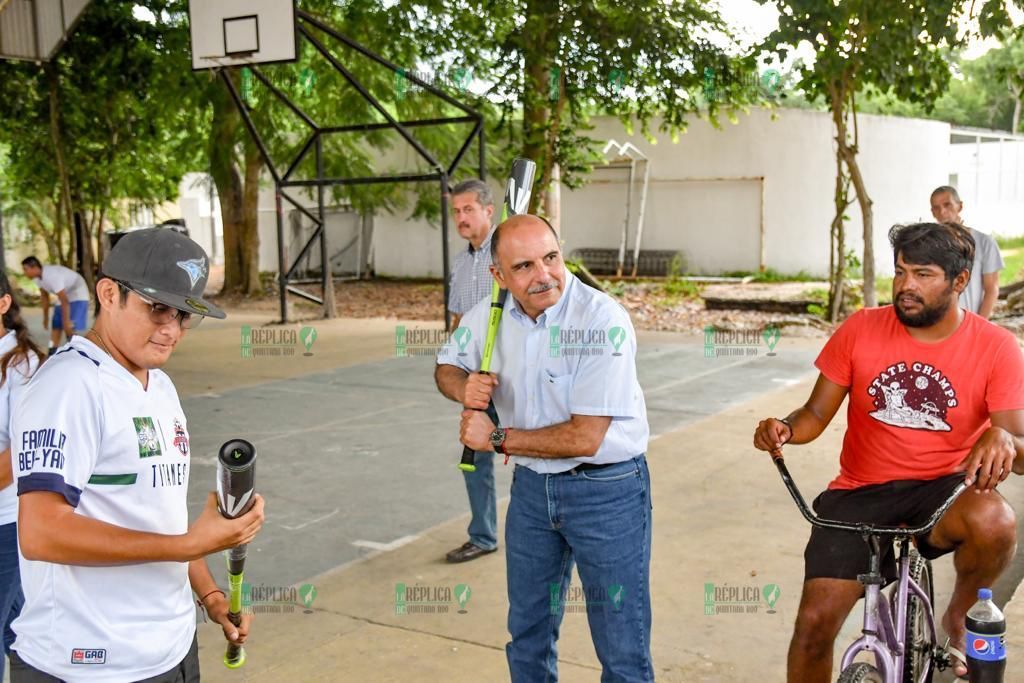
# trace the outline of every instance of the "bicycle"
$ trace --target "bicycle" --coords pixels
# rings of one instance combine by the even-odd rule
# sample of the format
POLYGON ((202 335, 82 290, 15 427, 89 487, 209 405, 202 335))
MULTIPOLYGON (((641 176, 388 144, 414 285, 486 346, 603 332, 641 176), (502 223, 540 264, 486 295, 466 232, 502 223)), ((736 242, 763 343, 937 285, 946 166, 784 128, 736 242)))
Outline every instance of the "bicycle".
POLYGON ((868 573, 858 575, 858 580, 865 587, 862 635, 847 648, 842 659, 838 683, 930 683, 935 670, 941 671, 952 665, 950 654, 938 643, 932 603, 934 599, 931 562, 920 555, 910 544, 910 538, 929 532, 967 487, 962 482, 924 524, 916 528, 881 526, 822 519, 809 508, 786 467, 783 457, 772 457, 786 486, 804 518, 817 527, 841 530, 860 534, 869 545, 870 556, 868 573), (882 589, 885 581, 880 571, 882 537, 898 538, 899 552, 899 579, 887 596, 883 596, 882 589), (864 650, 874 654, 875 664, 853 661, 864 650))

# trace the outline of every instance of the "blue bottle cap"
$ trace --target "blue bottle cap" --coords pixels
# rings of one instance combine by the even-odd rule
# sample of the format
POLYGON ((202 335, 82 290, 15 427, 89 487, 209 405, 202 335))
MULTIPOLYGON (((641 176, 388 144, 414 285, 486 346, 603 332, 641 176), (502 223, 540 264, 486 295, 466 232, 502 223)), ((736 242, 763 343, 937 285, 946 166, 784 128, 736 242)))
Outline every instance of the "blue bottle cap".
POLYGON ((992 593, 991 589, 987 588, 982 588, 978 590, 978 600, 992 600, 992 593))

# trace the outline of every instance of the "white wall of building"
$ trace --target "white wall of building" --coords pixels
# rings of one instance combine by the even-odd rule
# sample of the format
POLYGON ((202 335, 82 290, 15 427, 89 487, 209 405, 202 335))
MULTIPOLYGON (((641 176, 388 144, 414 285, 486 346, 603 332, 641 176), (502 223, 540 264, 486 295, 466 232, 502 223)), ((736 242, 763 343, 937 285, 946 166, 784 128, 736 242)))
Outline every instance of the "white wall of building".
MULTIPOLYGON (((835 172, 833 129, 828 113, 795 109, 771 111, 756 109, 716 128, 705 121, 694 121, 675 143, 653 123, 656 140, 651 143, 638 134, 628 135, 620 121, 606 116, 595 119, 591 138, 632 143, 650 158, 650 177, 642 249, 680 250, 690 272, 711 274, 739 270, 757 270, 762 258, 762 215, 764 224, 763 265, 783 273, 805 272, 821 276, 827 274, 835 172)), ((982 146, 980 162, 974 145, 950 145, 950 125, 936 121, 860 115, 860 166, 873 204, 876 269, 879 275, 893 272, 887 232, 895 223, 930 220, 929 195, 933 188, 957 179, 966 204, 965 219, 970 223, 1000 234, 1024 234, 1024 142, 982 146)), ((626 170, 601 168, 593 173, 590 184, 577 190, 562 189, 562 234, 567 252, 584 247, 618 249, 625 212, 626 170)), ((396 214, 381 212, 373 217, 372 263, 378 275, 401 277, 441 277, 443 272, 440 221, 409 220, 410 208, 396 214)), ((275 204, 272 185, 268 178, 260 197, 260 270, 277 271, 275 204)), ((862 225, 857 203, 848 208, 847 248, 862 256, 862 225)), ((414 152, 399 146, 386 155, 388 168, 410 170, 417 162, 414 152)), ((202 198, 190 190, 196 207, 183 203, 183 214, 198 214, 202 232, 214 232, 202 198)), ((634 247, 640 182, 635 185, 628 248, 634 247)), ((466 247, 450 223, 450 256, 466 247)), ((496 197, 501 198, 503 178, 490 178, 496 197)), ((294 258, 298 245, 289 243, 289 258, 294 258)), ((313 199, 305 196, 302 201, 312 207, 313 199)))
POLYGON ((950 172, 948 183, 956 187, 964 204, 962 217, 966 223, 982 231, 1005 236, 1024 235, 1024 141, 1021 137, 1002 139, 994 139, 977 136, 972 141, 969 133, 961 135, 961 131, 954 130, 954 143, 949 146, 950 172))

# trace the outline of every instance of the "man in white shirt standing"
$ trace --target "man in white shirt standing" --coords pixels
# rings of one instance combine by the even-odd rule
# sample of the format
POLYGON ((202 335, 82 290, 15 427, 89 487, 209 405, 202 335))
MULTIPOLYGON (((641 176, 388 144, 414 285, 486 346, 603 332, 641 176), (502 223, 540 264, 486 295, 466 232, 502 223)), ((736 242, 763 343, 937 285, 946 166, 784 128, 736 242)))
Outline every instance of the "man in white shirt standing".
MULTIPOLYGON (((586 286, 566 270, 555 231, 539 217, 523 214, 503 222, 491 236, 492 274, 510 295, 503 312, 492 359, 492 375, 478 373, 491 302, 482 300, 461 321, 473 334, 463 349, 452 340, 438 355, 435 379, 442 394, 464 406, 459 440, 475 450, 492 449, 514 459, 515 467, 505 532, 509 608, 508 625, 512 640, 505 648, 513 683, 557 680, 557 640, 574 563, 579 571, 592 639, 603 670, 601 680, 634 683, 654 680, 650 651, 651 618, 649 576, 652 525, 650 480, 645 457, 649 433, 644 397, 636 373, 636 339, 628 313, 608 295, 586 286), (492 397, 502 426, 495 427, 483 411, 492 397)), ((582 602, 577 592, 571 601, 582 602)))
POLYGON ((22 261, 23 273, 39 286, 44 329, 51 328, 50 353, 59 345, 62 331, 66 336, 69 341, 77 330, 85 330, 88 325, 89 292, 84 278, 78 273, 64 266, 48 264, 44 266, 35 256, 29 256, 22 261), (51 323, 49 316, 49 294, 55 295, 58 300, 51 323))
MULTIPOLYGON (((1005 265, 996 241, 990 236, 972 227, 963 226, 969 230, 975 242, 975 256, 967 287, 960 295, 960 306, 987 319, 991 318, 999 293, 999 274, 1005 265)), ((949 186, 940 186, 933 191, 930 198, 931 212, 937 222, 963 224, 961 217, 963 206, 956 188, 949 186)))
POLYGON ((156 228, 130 232, 109 252, 96 288, 100 311, 92 330, 74 338, 43 365, 24 392, 13 417, 11 449, 19 499, 18 532, 25 603, 13 626, 16 637, 11 658, 12 681, 25 683, 90 680, 165 683, 199 681, 194 594, 232 643, 246 640, 250 618, 236 628, 227 617, 228 602, 208 571, 205 555, 252 541, 264 521, 263 500, 258 495, 251 511, 234 521, 221 517, 213 491, 200 517, 189 527, 186 497, 191 463, 187 422, 171 379, 160 370, 186 332, 207 315, 223 319, 224 313, 202 298, 210 263, 201 247, 176 231, 156 228))

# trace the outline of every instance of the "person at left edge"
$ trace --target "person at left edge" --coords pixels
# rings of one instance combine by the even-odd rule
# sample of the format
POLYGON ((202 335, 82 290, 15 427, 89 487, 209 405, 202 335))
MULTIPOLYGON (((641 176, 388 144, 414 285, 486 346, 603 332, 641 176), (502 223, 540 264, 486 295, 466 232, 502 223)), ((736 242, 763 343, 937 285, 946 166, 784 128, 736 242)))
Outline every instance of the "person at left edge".
MULTIPOLYGON (((25 386, 37 369, 45 356, 31 338, 6 275, 0 274, 0 626, 3 630, 3 652, 9 654, 15 637, 10 625, 19 614, 23 600, 20 577, 17 538, 17 499, 13 479, 9 430, 12 406, 16 405, 25 386)), ((3 655, 0 655, 0 683, 3 681, 3 655)))
POLYGON ((251 614, 236 628, 227 618, 228 602, 208 571, 205 555, 252 541, 263 523, 263 499, 257 495, 251 511, 233 521, 221 517, 212 491, 199 518, 189 527, 186 499, 191 461, 186 419, 172 381, 160 370, 188 330, 207 316, 223 318, 225 314, 202 298, 210 264, 201 246, 173 230, 154 228, 127 233, 108 254, 95 289, 101 309, 92 330, 74 338, 45 363, 27 387, 16 409, 12 429, 12 455, 19 495, 18 529, 25 605, 13 625, 16 638, 10 658, 13 683, 65 681, 199 681, 194 593, 230 642, 243 643, 249 632, 251 614))

